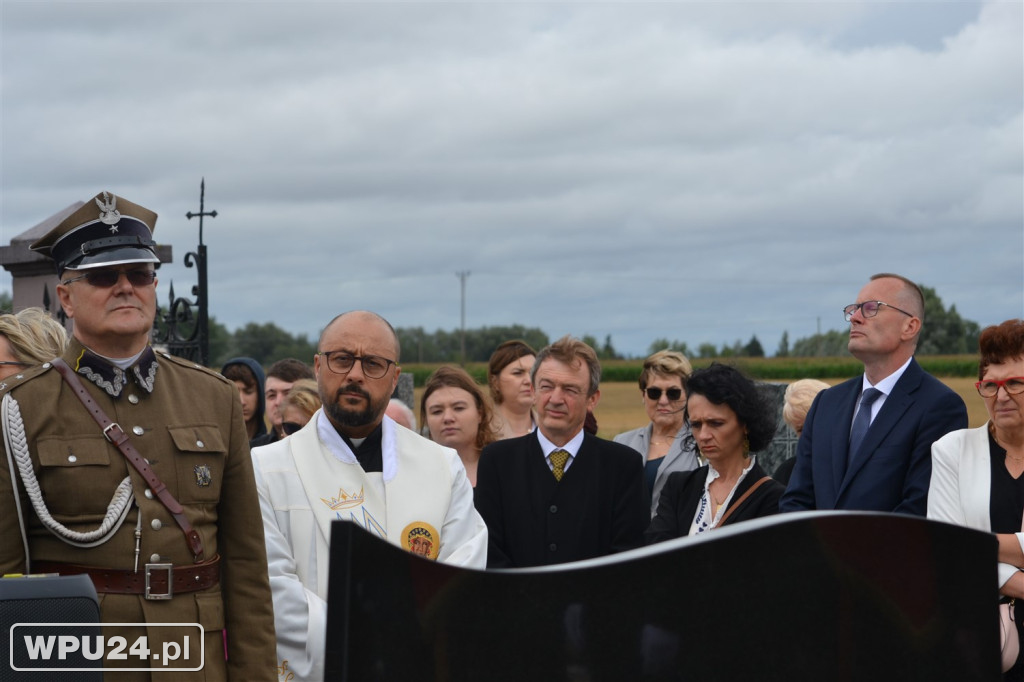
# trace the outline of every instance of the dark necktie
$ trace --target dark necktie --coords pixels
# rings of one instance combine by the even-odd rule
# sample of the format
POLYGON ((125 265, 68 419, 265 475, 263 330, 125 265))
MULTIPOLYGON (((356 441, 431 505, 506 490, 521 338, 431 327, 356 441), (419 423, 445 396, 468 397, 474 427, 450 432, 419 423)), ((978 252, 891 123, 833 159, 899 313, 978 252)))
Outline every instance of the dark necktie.
POLYGON ((850 447, 848 453, 848 462, 852 463, 856 455, 859 448, 862 443, 871 423, 871 406, 883 393, 876 388, 868 388, 862 394, 860 401, 860 407, 854 420, 851 431, 850 447))
POLYGON ((552 472, 556 480, 560 481, 564 473, 564 469, 569 457, 569 453, 561 448, 552 452, 549 456, 553 468, 552 472))

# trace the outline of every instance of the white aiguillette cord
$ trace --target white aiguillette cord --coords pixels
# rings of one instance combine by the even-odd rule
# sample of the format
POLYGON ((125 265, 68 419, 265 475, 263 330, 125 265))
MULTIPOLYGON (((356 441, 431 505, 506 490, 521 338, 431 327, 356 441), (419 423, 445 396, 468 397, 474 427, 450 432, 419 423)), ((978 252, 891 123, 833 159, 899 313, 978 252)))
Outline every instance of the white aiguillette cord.
POLYGON ((57 537, 68 544, 79 547, 93 547, 104 543, 123 524, 134 498, 130 477, 125 477, 115 490, 103 520, 97 529, 87 532, 73 531, 54 519, 48 510, 33 467, 18 402, 8 392, 0 405, 0 417, 9 464, 14 496, 27 564, 26 571, 31 572, 29 547, 20 496, 17 492, 17 481, 16 466, 30 502, 42 524, 57 537))
POLYGON ((188 520, 182 507, 131 443, 127 435, 117 423, 112 421, 92 398, 76 375, 62 358, 57 358, 52 363, 101 428, 105 438, 117 447, 129 462, 142 476, 151 490, 172 515, 182 531, 197 563, 202 561, 204 552, 201 537, 188 520))

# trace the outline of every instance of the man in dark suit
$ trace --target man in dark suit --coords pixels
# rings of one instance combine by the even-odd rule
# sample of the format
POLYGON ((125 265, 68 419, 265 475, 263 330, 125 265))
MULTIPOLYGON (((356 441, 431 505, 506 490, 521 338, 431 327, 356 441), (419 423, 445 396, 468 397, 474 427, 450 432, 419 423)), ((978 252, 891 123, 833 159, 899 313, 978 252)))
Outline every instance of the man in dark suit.
POLYGON ((848 347, 852 355, 864 362, 865 374, 819 393, 808 413, 798 446, 795 466, 787 489, 780 502, 780 511, 827 509, 886 511, 924 516, 931 471, 930 445, 944 434, 967 426, 966 408, 960 396, 920 368, 913 358, 924 314, 923 296, 918 286, 900 275, 878 274, 861 290, 857 303, 846 306, 844 316, 851 325, 848 347))
POLYGON ((602 556, 640 546, 649 517, 641 460, 631 448, 584 433, 583 427, 587 412, 595 407, 599 398, 600 364, 592 348, 569 335, 539 351, 532 372, 538 430, 525 436, 496 442, 484 448, 479 463, 475 495, 477 508, 487 525, 489 534, 488 567, 508 568, 554 564, 602 556))

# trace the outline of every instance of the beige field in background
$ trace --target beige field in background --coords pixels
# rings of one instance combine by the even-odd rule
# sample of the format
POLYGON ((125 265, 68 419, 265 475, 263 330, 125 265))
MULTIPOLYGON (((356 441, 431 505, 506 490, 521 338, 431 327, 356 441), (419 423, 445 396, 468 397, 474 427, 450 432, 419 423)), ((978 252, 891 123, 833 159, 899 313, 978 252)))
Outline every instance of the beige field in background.
MULTIPOLYGON (((616 434, 648 424, 648 420, 642 404, 639 388, 636 383, 610 382, 601 384, 601 397, 595 413, 598 422, 599 436, 610 439, 616 434)), ((984 424, 987 419, 984 403, 974 387, 976 378, 943 378, 942 381, 959 394, 964 400, 968 410, 969 426, 974 427, 984 424)), ((415 391, 417 419, 419 417, 419 402, 423 390, 418 387, 415 391)), ((830 385, 841 383, 842 379, 826 380, 830 385)), ((789 383, 789 381, 781 381, 778 383, 789 383)))

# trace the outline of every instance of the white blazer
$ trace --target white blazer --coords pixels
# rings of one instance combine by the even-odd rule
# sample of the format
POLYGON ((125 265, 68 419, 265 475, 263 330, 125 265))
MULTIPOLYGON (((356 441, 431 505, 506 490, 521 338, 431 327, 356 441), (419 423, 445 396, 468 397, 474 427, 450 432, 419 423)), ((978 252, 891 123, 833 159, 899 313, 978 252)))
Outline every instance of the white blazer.
MULTIPOLYGON (((981 427, 954 431, 947 434, 932 445, 932 472, 927 504, 927 518, 942 521, 991 533, 990 510, 991 480, 991 465, 988 435, 988 423, 981 427)), ((998 581, 1001 588, 1018 570, 1014 565, 998 563, 998 581)), ((1018 540, 1024 545, 1024 533, 1017 533, 1018 540)))

